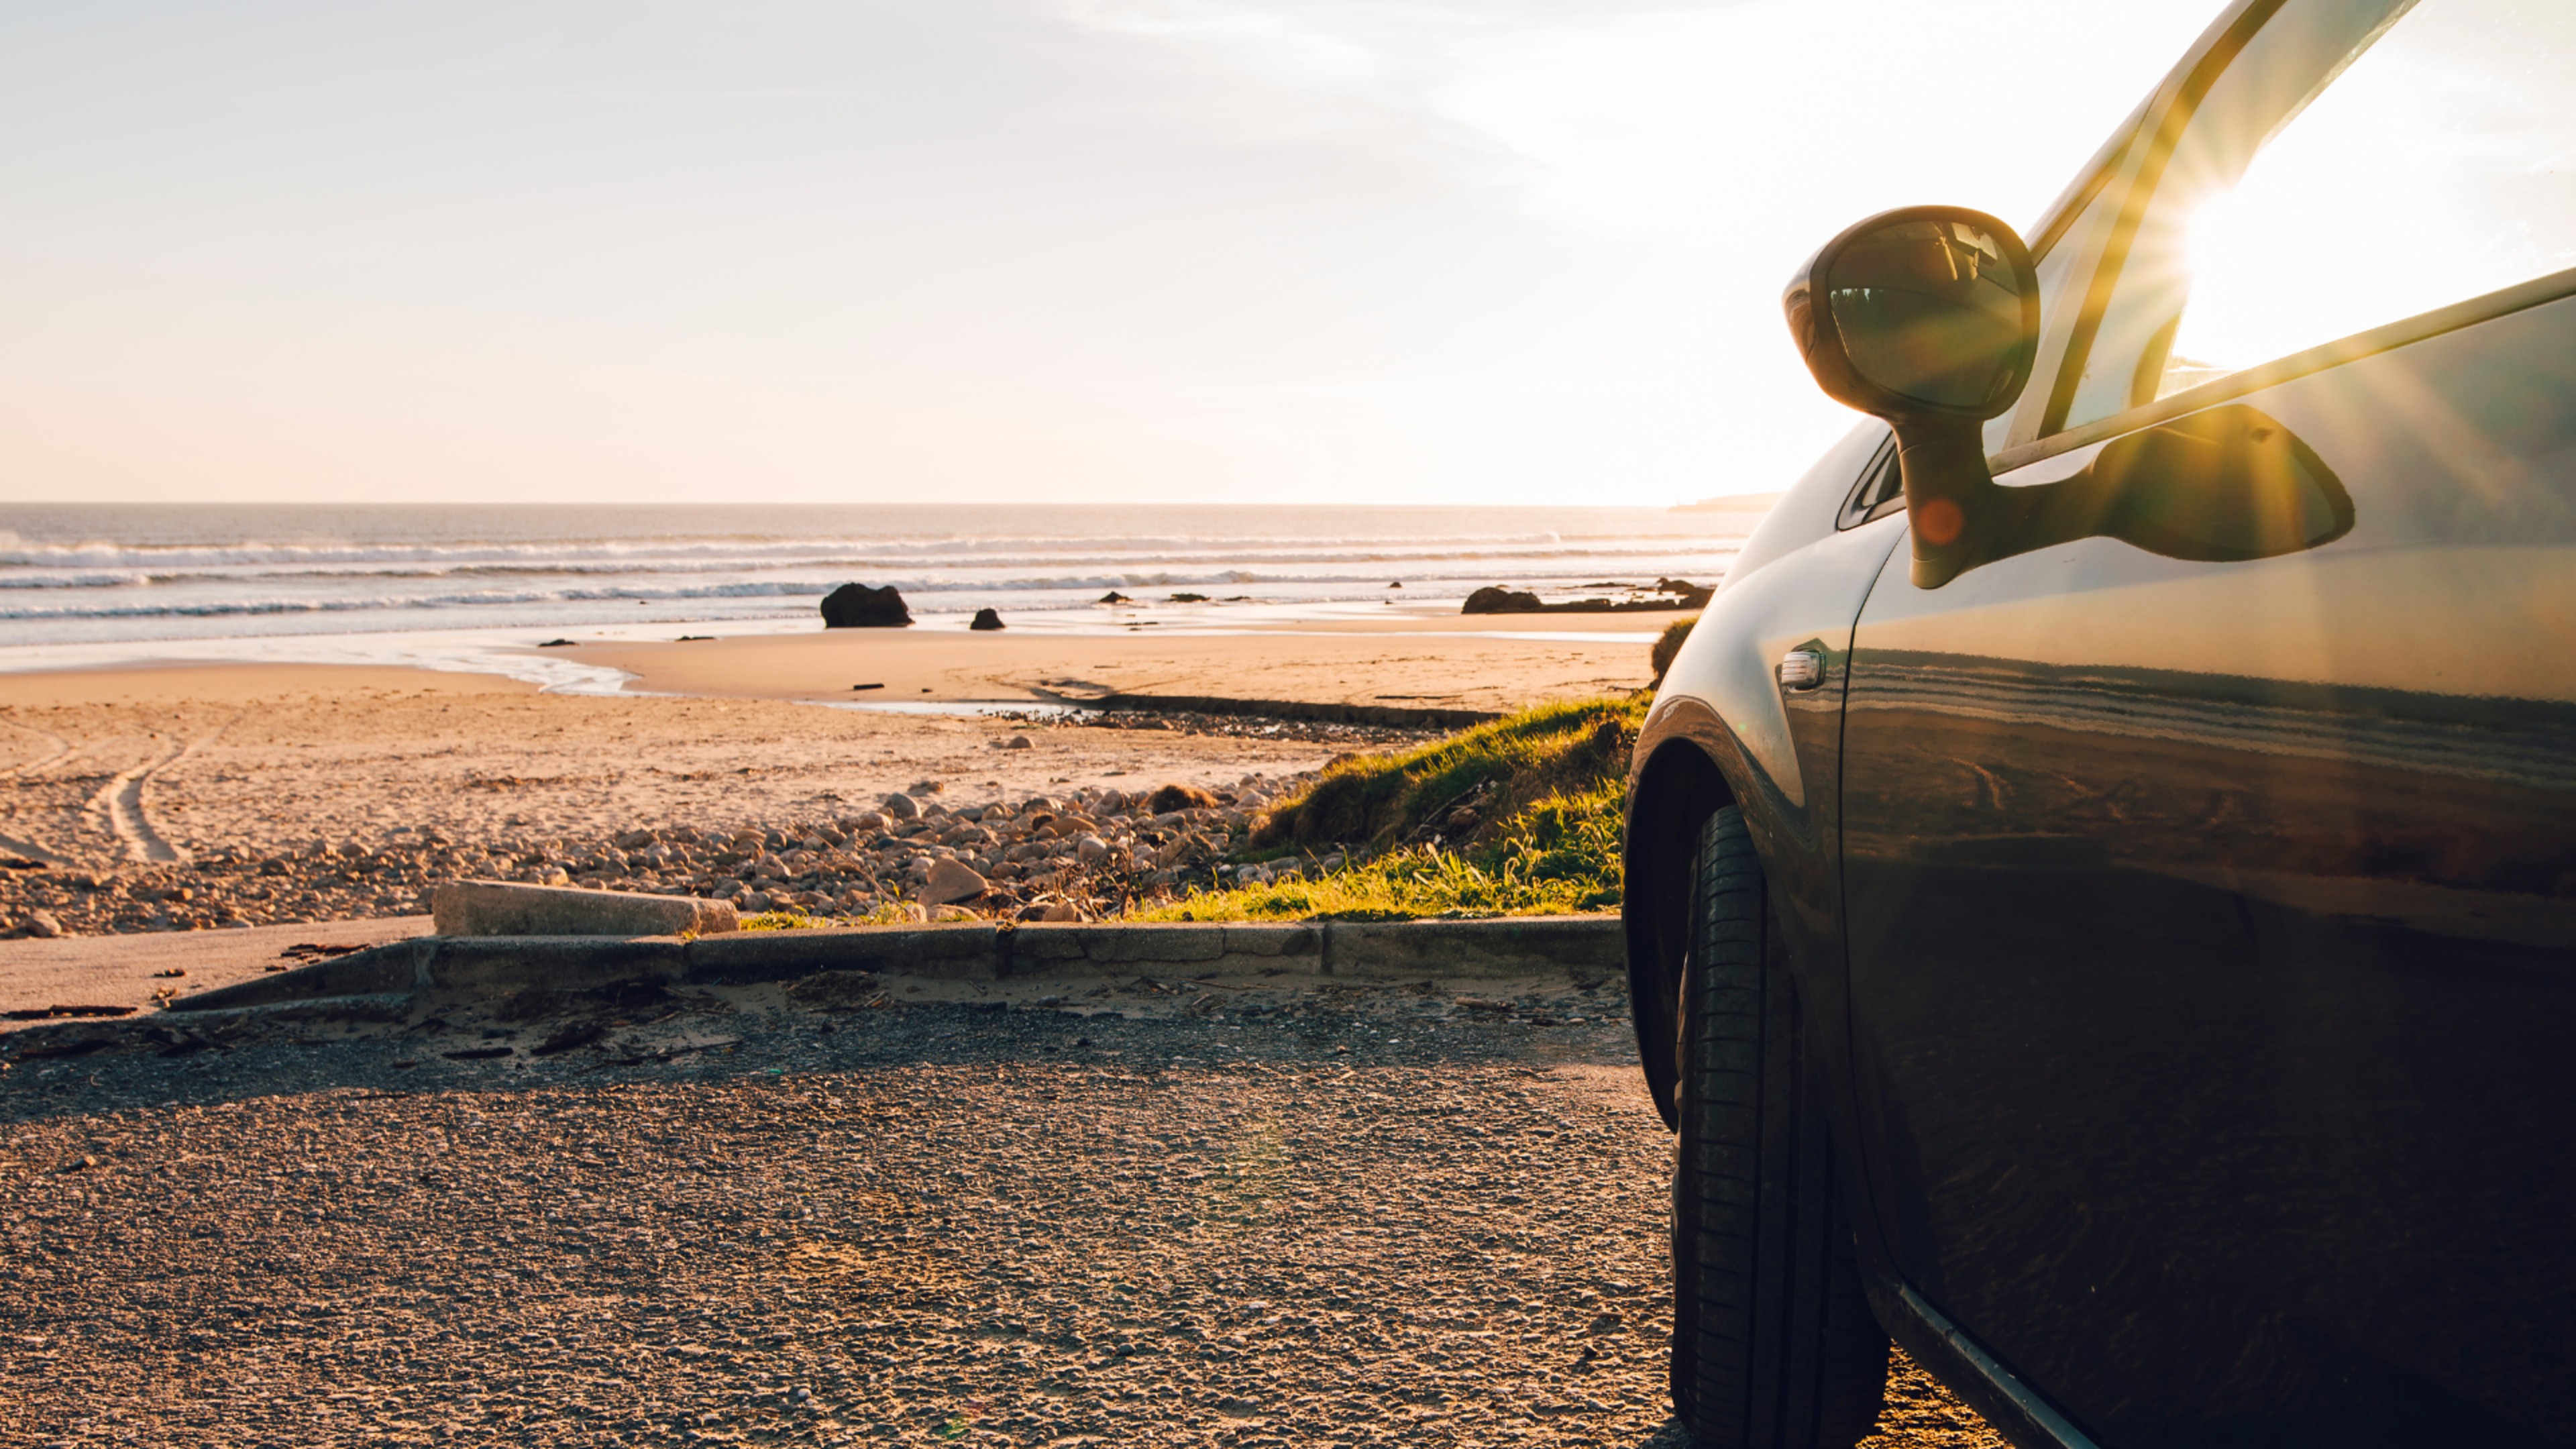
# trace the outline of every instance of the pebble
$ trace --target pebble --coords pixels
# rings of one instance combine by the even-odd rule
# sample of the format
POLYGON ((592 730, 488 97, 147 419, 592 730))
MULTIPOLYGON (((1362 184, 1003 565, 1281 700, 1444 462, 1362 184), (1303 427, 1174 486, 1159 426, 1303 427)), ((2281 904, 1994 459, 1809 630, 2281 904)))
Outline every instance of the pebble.
POLYGON ((932 864, 919 895, 920 900, 926 905, 945 905, 974 898, 985 893, 990 885, 986 878, 954 859, 940 859, 932 864))
MULTIPOLYGON (((1060 787, 1063 793, 1013 801, 961 801, 954 811, 933 801, 941 782, 926 779, 864 807, 815 806, 813 814, 749 828, 697 826, 686 820, 622 820, 585 839, 550 836, 514 820, 494 836, 460 839, 444 830, 395 828, 381 842, 347 839, 281 851, 212 846, 186 863, 106 869, 31 868, 0 873, 0 937, 225 928, 425 913, 433 886, 447 880, 488 879, 728 899, 744 910, 793 908, 819 918, 863 917, 900 910, 927 878, 935 858, 951 858, 986 884, 971 912, 1006 920, 1034 906, 1068 905, 1080 918, 1101 918, 1214 879, 1214 868, 1256 828, 1270 805, 1313 775, 1246 776, 1231 790, 1160 786, 1170 800, 1215 802, 1152 813, 1155 788, 1060 787)), ((1051 715, 1015 737, 1034 741, 1042 728, 1068 727, 1051 715)))

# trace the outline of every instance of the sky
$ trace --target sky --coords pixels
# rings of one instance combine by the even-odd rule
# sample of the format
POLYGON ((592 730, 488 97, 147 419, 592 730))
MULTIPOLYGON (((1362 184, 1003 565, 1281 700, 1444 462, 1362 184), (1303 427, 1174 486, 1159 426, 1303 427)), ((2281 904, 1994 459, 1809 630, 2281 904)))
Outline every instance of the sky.
POLYGON ((1905 0, 1684 3, 1601 0, 444 0, 88 1, 0 8, 0 431, 0 501, 791 503, 1030 501, 1653 505, 1785 486, 1855 420, 1815 390, 1788 343, 1776 300, 1792 269, 1831 234, 1877 209, 1929 201, 1974 206, 2026 227, 2220 8, 2215 0, 1997 0, 1966 10, 1905 0))

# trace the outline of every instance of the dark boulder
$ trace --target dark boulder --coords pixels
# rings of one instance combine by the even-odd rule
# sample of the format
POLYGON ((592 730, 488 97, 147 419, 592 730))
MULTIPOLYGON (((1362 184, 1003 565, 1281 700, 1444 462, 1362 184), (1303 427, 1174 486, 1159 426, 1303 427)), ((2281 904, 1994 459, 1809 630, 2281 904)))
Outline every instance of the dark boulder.
POLYGON ((1128 597, 1118 592, 1113 589, 1095 602, 1102 604, 1115 604, 1133 601, 1128 597))
POLYGON ((995 609, 989 608, 978 609, 969 626, 973 631, 998 631, 1006 627, 995 609))
POLYGON ((1154 793, 1147 806, 1156 815, 1182 810, 1212 808, 1219 803, 1216 796, 1205 790, 1175 783, 1166 785, 1154 793))
POLYGON ((1511 591, 1493 585, 1475 590, 1466 600, 1461 613, 1470 615, 1539 612, 1544 607, 1535 592, 1511 591))
POLYGON ((873 589, 857 583, 847 583, 832 591, 821 602, 821 612, 826 628, 907 627, 913 622, 909 610, 897 589, 890 585, 873 589))

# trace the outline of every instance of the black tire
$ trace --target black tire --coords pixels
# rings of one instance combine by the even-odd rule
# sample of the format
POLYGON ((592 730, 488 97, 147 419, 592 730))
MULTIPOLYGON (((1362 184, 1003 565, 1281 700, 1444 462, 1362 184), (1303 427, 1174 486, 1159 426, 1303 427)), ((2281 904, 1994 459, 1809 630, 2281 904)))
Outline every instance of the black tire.
POLYGON ((1692 874, 1691 918, 1680 1005, 1679 1131, 1673 1183, 1672 1245, 1674 1308, 1670 1385, 1676 1414, 1701 1444, 1727 1449, 1846 1449, 1872 1431, 1883 1401, 1889 1342, 1865 1301, 1825 1108, 1804 1060, 1804 1026, 1757 858, 1738 810, 1729 806, 1703 826, 1692 874))

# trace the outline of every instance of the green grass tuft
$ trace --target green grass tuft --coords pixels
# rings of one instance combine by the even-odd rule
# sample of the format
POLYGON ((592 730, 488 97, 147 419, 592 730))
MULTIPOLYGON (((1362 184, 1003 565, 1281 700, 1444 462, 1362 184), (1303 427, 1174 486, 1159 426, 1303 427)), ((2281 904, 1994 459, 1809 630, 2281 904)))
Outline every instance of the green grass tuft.
POLYGON ((1312 879, 1197 891, 1142 914, 1141 919, 1295 919, 1321 915, 1387 919, 1425 916, 1586 912, 1614 909, 1622 899, 1621 835, 1627 753, 1648 702, 1641 698, 1597 698, 1536 708, 1405 752, 1337 761, 1306 794, 1277 808, 1247 854, 1254 859, 1317 858, 1337 850, 1352 863, 1312 879), (1462 804, 1477 813, 1472 825, 1448 824, 1462 804))
POLYGON ((771 911, 743 916, 738 923, 738 928, 747 931, 772 931, 854 926, 913 923, 913 918, 902 903, 882 904, 869 913, 817 916, 798 910, 771 911))
POLYGON ((1697 619, 1695 615, 1667 625, 1653 644, 1650 654, 1654 681, 1658 686, 1669 670, 1697 619))

